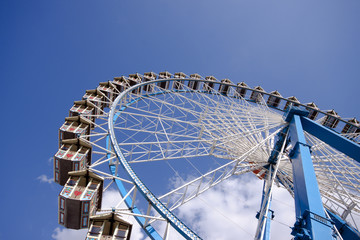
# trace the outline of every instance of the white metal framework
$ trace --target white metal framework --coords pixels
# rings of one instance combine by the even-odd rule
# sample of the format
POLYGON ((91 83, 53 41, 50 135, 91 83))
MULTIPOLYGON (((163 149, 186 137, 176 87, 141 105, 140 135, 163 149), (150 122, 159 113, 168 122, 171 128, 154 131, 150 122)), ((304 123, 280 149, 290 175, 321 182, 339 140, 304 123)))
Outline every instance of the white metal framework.
MULTIPOLYGON (((171 226, 184 237, 190 239, 200 238, 187 224, 176 216, 177 209, 209 189, 232 177, 251 172, 263 180, 265 176, 269 185, 276 184, 285 188, 293 195, 292 166, 284 143, 276 166, 268 168, 268 161, 279 133, 288 123, 283 120, 283 111, 291 104, 301 104, 296 101, 288 100, 276 94, 268 94, 260 90, 241 87, 245 92, 228 82, 221 84, 200 78, 166 79, 155 80, 139 75, 140 81, 131 85, 131 78, 124 78, 121 89, 113 82, 109 82, 107 86, 101 85, 98 92, 104 98, 96 100, 96 111, 81 114, 92 121, 91 134, 78 136, 92 146, 92 163, 88 168, 106 179, 104 192, 115 182, 122 195, 114 209, 124 215, 133 215, 147 232, 152 232, 149 236, 155 239, 160 238, 167 239, 171 226), (281 103, 274 105, 273 100, 278 98, 281 103), (272 103, 266 102, 266 98, 272 99, 272 103), (266 175, 270 169, 272 174, 266 175)), ((356 219, 360 213, 360 188, 359 163, 339 152, 308 133, 307 139, 312 148, 312 156, 318 182, 325 207, 353 224, 357 228, 356 219)), ((353 141, 358 141, 358 133, 353 132, 346 134, 353 141)), ((318 110, 321 116, 320 122, 330 115, 318 110)), ((266 194, 271 198, 271 187, 267 187, 266 194)), ((267 215, 268 208, 264 208, 263 216, 267 215)), ((338 118, 343 125, 348 123, 338 118)))

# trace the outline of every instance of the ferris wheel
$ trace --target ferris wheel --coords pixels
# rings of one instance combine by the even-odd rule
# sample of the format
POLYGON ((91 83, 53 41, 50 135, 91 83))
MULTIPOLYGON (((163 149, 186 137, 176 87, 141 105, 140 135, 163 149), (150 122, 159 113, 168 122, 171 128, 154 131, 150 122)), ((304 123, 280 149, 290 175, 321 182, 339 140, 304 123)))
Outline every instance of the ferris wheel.
POLYGON ((360 124, 355 118, 348 120, 340 118, 335 111, 321 111, 314 103, 302 104, 294 97, 284 98, 276 91, 268 93, 260 87, 250 88, 244 83, 233 84, 229 79, 218 80, 212 76, 204 77, 197 74, 187 75, 181 72, 173 74, 166 72, 158 73, 148 72, 143 75, 135 74, 115 78, 111 81, 101 83, 95 90, 87 90, 81 101, 75 102, 59 131, 59 149, 54 157, 54 181, 64 186, 59 195, 59 223, 72 229, 89 228, 87 239, 130 239, 132 226, 123 216, 132 215, 151 239, 174 239, 169 235, 170 229, 186 239, 202 239, 199 233, 179 216, 179 210, 207 191, 233 178, 246 174, 254 174, 263 184, 262 198, 257 217, 258 221, 254 239, 270 239, 270 226, 273 216, 271 205, 273 186, 277 185, 287 190, 294 199, 296 220, 291 233, 294 239, 360 239, 356 222, 360 215, 360 124), (110 210, 101 207, 103 193, 115 187, 121 196, 110 210))

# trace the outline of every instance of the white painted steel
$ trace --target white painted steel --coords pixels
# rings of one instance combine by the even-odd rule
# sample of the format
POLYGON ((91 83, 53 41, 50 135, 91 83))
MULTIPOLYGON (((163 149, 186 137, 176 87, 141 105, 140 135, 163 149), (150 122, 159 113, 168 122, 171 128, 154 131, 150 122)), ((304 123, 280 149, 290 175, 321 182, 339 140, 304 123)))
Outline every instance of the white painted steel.
MULTIPOLYGON (((254 171, 266 172, 265 167, 275 141, 275 135, 286 124, 281 117, 283 112, 269 108, 263 98, 256 103, 240 97, 235 86, 229 88, 227 95, 222 95, 215 89, 203 90, 203 81, 199 80, 199 90, 190 89, 187 85, 188 79, 180 79, 186 82, 180 91, 170 87, 166 90, 158 87, 156 81, 152 83, 152 92, 144 92, 142 83, 124 92, 115 91, 119 96, 114 102, 103 94, 106 100, 101 102, 110 106, 117 119, 113 123, 109 116, 114 116, 104 108, 99 115, 85 115, 96 118, 90 135, 80 136, 93 147, 93 163, 89 168, 109 180, 104 190, 111 189, 111 183, 116 179, 121 180, 128 189, 128 196, 132 195, 133 205, 138 204, 139 209, 144 208, 142 214, 132 214, 145 217, 147 223, 155 225, 168 219, 161 217, 156 209, 144 198, 142 190, 134 188, 135 182, 127 176, 120 165, 117 152, 112 148, 106 149, 106 143, 109 133, 113 131, 112 139, 119 149, 126 162, 138 170, 159 164, 167 165, 168 175, 173 174, 174 178, 167 179, 161 190, 157 189, 156 184, 151 183, 141 171, 137 172, 143 179, 155 196, 171 211, 175 211, 183 205, 230 177, 254 171), (110 175, 106 169, 108 164, 116 166, 117 176, 110 175), (142 89, 141 94, 134 94, 132 90, 138 88, 142 89), (171 180, 176 182, 170 187, 171 180), (185 163, 189 165, 183 169, 185 163), (109 121, 111 130, 108 130, 109 121), (139 190, 142 194, 136 194, 139 190)), ((359 164, 307 133, 308 141, 312 146, 314 165, 325 206, 355 225, 359 212, 359 181, 359 164)), ((269 182, 284 186, 292 196, 292 167, 285 149, 276 177, 269 182)), ((346 136, 358 142, 359 134, 350 133, 346 136)), ((151 167, 146 174, 156 176, 155 167, 151 167)), ((116 211, 131 214, 118 206, 116 211)), ((163 235, 168 236, 167 229, 163 235)), ((118 200, 120 205, 124 200, 118 200)))

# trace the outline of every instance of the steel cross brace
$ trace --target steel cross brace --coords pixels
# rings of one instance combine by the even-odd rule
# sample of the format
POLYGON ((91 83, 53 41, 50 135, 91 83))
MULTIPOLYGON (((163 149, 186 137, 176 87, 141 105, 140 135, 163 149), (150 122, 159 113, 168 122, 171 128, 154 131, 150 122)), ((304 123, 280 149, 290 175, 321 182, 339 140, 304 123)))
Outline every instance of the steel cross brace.
POLYGON ((290 123, 289 129, 290 139, 293 146, 294 146, 290 154, 290 157, 292 161, 295 204, 295 208, 297 220, 293 228, 292 235, 294 235, 296 240, 311 240, 325 240, 334 239, 333 234, 332 224, 331 220, 326 217, 324 210, 316 177, 310 153, 310 147, 306 142, 301 121, 301 117, 295 112, 292 117, 287 119, 290 123))

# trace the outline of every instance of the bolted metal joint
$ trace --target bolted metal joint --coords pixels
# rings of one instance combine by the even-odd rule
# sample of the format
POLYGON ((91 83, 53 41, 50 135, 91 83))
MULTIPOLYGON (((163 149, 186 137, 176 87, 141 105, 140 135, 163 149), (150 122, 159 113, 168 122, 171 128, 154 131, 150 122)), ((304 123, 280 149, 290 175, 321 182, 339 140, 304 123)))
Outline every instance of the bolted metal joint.
POLYGON ((293 235, 295 237, 294 240, 309 240, 313 239, 311 238, 309 230, 306 227, 306 223, 305 218, 304 220, 302 216, 300 217, 298 217, 294 225, 295 226, 291 228, 292 230, 291 235, 293 235))
POLYGON ((284 119, 285 121, 290 123, 294 115, 304 116, 308 116, 309 112, 309 111, 304 108, 292 106, 292 107, 288 108, 290 109, 284 113, 284 119))

